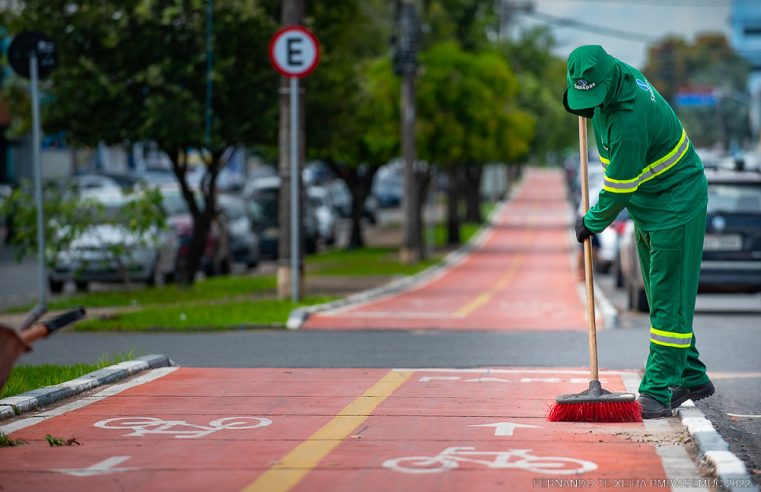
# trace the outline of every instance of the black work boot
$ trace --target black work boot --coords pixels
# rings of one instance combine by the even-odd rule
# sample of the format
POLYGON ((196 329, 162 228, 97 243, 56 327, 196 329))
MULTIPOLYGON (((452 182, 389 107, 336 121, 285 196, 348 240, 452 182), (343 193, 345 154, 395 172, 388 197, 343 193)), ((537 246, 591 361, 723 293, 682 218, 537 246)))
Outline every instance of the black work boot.
POLYGON ((637 400, 642 407, 642 415, 643 419, 650 419, 662 417, 668 417, 672 416, 672 410, 667 406, 659 402, 659 401, 647 394, 641 394, 637 400))
POLYGON ((693 388, 681 387, 671 387, 672 395, 671 408, 677 408, 683 403, 688 400, 697 401, 709 397, 714 394, 715 390, 714 386, 710 380, 707 383, 693 388))

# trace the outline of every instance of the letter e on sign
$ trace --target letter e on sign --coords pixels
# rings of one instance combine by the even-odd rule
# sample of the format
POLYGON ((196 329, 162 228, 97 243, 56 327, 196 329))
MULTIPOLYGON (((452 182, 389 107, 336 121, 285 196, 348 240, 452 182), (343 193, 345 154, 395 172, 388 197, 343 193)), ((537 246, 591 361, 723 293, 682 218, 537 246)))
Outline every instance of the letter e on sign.
POLYGON ((319 45, 315 36, 308 30, 300 26, 287 26, 279 30, 271 39, 269 49, 270 60, 273 66, 278 72, 287 77, 294 77, 303 78, 313 71, 319 61, 319 45))

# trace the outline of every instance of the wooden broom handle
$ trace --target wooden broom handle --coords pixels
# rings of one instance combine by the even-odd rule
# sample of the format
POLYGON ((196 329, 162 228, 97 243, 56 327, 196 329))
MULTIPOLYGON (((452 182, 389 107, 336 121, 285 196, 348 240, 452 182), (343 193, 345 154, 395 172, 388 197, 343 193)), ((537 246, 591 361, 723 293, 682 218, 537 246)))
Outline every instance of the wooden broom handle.
MULTIPOLYGON (((586 238, 583 244, 584 250, 584 263, 586 290, 586 305, 587 311, 588 333, 589 356, 590 362, 590 380, 599 380, 597 348, 593 278, 592 251, 591 238, 586 238)), ((580 162, 582 202, 582 218, 589 209, 589 195, 587 151, 587 125, 586 118, 579 116, 579 132, 580 162)))

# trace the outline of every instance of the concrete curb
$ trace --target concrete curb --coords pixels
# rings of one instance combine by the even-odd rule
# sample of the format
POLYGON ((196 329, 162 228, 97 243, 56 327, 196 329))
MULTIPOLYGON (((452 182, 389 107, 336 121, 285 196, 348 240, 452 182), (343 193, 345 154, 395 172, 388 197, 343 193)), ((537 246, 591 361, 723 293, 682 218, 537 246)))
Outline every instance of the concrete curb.
POLYGON ((499 215, 502 210, 509 202, 509 198, 499 202, 487 220, 487 224, 467 243, 456 250, 446 255, 442 262, 414 275, 394 280, 384 285, 371 289, 353 294, 341 299, 327 303, 314 305, 293 310, 290 314, 286 323, 286 329, 297 330, 301 328, 311 314, 321 312, 350 307, 378 300, 405 290, 417 287, 442 275, 455 266, 463 261, 472 250, 481 246, 485 241, 492 228, 494 218, 499 215))
POLYGON ((699 449, 701 457, 714 467, 717 479, 716 487, 732 492, 751 492, 760 490, 754 484, 743 462, 733 453, 729 449, 729 445, 720 435, 702 411, 697 408, 690 399, 677 409, 677 413, 681 420, 682 424, 688 431, 699 449))
POLYGON ((137 373, 149 369, 172 366, 173 362, 166 355, 152 354, 129 361, 125 361, 87 374, 75 379, 56 385, 41 388, 0 400, 0 420, 4 420, 75 395, 100 386, 124 379, 137 373))

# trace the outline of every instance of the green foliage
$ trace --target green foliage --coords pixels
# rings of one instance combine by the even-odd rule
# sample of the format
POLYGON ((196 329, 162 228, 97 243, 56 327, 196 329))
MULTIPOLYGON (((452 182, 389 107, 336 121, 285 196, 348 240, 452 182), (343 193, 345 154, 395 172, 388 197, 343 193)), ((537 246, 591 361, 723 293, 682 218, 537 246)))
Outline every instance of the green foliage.
POLYGON ((268 327, 273 328, 283 327, 291 311, 298 307, 327 302, 335 299, 330 297, 308 297, 298 303, 270 299, 237 301, 211 304, 195 304, 179 303, 171 306, 147 307, 138 311, 121 313, 102 319, 92 319, 76 324, 75 331, 152 331, 156 330, 169 331, 219 330, 268 327))
POLYGON ((351 276, 369 276, 408 275, 415 274, 436 263, 441 258, 431 258, 415 264, 404 264, 399 261, 398 251, 391 248, 365 248, 347 251, 336 251, 323 253, 309 257, 309 275, 351 276))
POLYGON ((14 439, 10 438, 4 433, 0 432, 0 447, 13 447, 21 445, 28 444, 28 441, 20 439, 14 439))
POLYGON ((722 139, 721 143, 726 149, 730 139, 739 144, 749 137, 747 102, 741 100, 748 98, 746 84, 750 69, 749 64, 734 51, 723 34, 708 33, 697 36, 691 44, 681 37, 667 37, 649 48, 647 62, 643 71, 650 81, 667 101, 671 102, 681 120, 685 125, 692 141, 698 146, 709 146, 722 139), (721 94, 720 107, 679 107, 674 104, 677 91, 684 86, 696 86, 711 87, 721 94), (718 129, 723 126, 727 132, 723 135, 718 133, 718 129))
POLYGON ((5 398, 47 386, 59 384, 79 377, 102 368, 127 360, 135 359, 134 349, 127 352, 101 356, 95 364, 80 364, 66 365, 50 364, 17 366, 12 369, 5 385, 0 392, 0 398, 5 398))
POLYGON ((420 56, 425 68, 419 81, 418 92, 418 150, 421 158, 440 165, 451 165, 461 163, 516 160, 526 154, 533 132, 534 122, 532 116, 516 107, 518 88, 517 80, 504 59, 495 52, 485 52, 473 54, 463 51, 456 43, 448 42, 436 45, 420 56))
POLYGON ((552 154, 577 144, 577 130, 576 117, 566 112, 562 104, 562 95, 566 87, 565 61, 551 54, 555 44, 555 40, 550 30, 541 26, 522 33, 521 37, 503 44, 501 48, 511 67, 515 71, 519 86, 518 105, 534 117, 535 125, 535 137, 531 143, 531 153, 540 160, 544 160, 552 154))
POLYGON ((423 5, 424 22, 426 27, 426 31, 423 44, 424 48, 429 48, 440 42, 447 41, 455 41, 466 51, 473 52, 489 48, 491 43, 487 37, 487 33, 495 31, 495 27, 498 21, 497 14, 497 2, 493 0, 424 0, 423 5))
POLYGON ((46 434, 45 437, 46 440, 51 447, 65 446, 80 445, 80 444, 75 437, 64 439, 56 437, 50 434, 46 434))
MULTIPOLYGON (((143 287, 132 290, 93 292, 78 294, 49 301, 49 310, 59 310, 75 308, 79 306, 85 306, 89 308, 102 307, 141 306, 171 304, 181 299, 185 302, 205 301, 210 302, 237 297, 272 294, 276 287, 276 280, 274 276, 222 276, 203 279, 190 286, 168 285, 153 287, 143 287)), ((30 307, 26 306, 17 311, 28 311, 30 307)))

